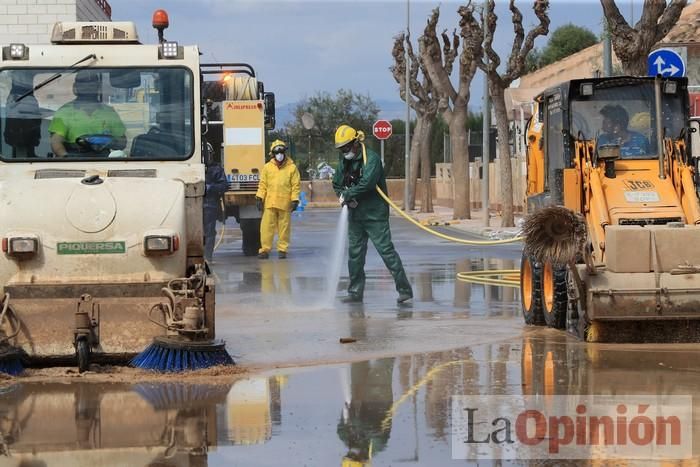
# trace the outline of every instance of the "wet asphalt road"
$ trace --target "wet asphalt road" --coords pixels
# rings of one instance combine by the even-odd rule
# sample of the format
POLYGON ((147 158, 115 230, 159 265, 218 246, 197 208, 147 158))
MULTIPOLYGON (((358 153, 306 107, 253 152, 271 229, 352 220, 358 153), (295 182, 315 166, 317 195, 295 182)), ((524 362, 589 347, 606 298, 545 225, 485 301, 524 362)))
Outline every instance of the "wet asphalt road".
MULTIPOLYGON (((544 397, 569 394, 697 395, 700 378, 700 350, 697 345, 651 345, 583 344, 559 331, 522 326, 517 291, 456 282, 455 272, 479 268, 517 268, 520 254, 517 245, 480 249, 448 244, 418 232, 404 222, 392 219, 394 240, 414 288, 415 298, 410 305, 396 306, 393 282, 372 247, 368 256, 366 297, 363 305, 323 304, 322 299, 337 211, 309 211, 294 220, 290 256, 287 260, 247 258, 240 253, 240 234, 231 229, 224 246, 216 252, 214 267, 219 280, 217 292, 217 330, 240 365, 251 369, 250 375, 233 383, 210 385, 205 381, 125 382, 110 384, 15 383, 4 386, 0 402, 0 466, 84 465, 217 466, 407 466, 477 465, 475 461, 451 460, 451 396, 463 394, 544 397), (339 344, 339 337, 354 337, 355 343, 339 344)), ((695 434, 693 457, 685 463, 636 460, 601 462, 575 461, 566 465, 697 465, 700 458, 700 435, 695 434)), ((562 465, 561 461, 516 461, 515 465, 562 465)), ((347 277, 342 277, 338 297, 343 295, 347 277)), ((479 460, 478 465, 497 465, 497 461, 479 460)), ((700 427, 696 409, 692 425, 700 427)))

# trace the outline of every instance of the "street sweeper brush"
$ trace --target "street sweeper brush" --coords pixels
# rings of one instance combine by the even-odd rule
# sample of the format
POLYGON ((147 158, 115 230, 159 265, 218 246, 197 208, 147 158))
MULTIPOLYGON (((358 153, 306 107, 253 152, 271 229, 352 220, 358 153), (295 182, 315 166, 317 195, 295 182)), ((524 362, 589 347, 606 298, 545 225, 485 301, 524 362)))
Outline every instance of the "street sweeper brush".
POLYGON ((234 361, 225 348, 225 342, 213 339, 213 309, 211 323, 207 323, 206 302, 207 297, 213 301, 213 281, 208 278, 204 267, 200 266, 192 276, 170 281, 168 287, 161 289, 166 300, 152 308, 149 317, 152 322, 165 330, 167 335, 155 337, 153 343, 131 361, 131 366, 162 372, 176 372, 202 369, 220 365, 233 365, 234 361), (154 319, 152 314, 157 311, 161 313, 161 320, 154 319))

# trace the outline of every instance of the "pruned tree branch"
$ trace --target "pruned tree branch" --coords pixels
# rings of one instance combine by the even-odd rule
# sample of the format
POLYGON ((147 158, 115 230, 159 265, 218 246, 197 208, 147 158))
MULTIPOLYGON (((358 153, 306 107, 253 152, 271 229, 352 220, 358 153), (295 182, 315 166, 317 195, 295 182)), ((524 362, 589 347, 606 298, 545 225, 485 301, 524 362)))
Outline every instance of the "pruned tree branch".
POLYGON ((410 40, 410 35, 406 35, 406 45, 410 62, 411 64, 410 68, 409 83, 411 92, 418 100, 423 107, 422 111, 425 112, 428 105, 432 99, 430 95, 431 81, 424 72, 423 75, 423 83, 419 82, 418 77, 421 67, 421 63, 414 53, 413 46, 410 40))
POLYGON ((459 43, 459 37, 457 36, 455 31, 453 31, 453 42, 451 45, 449 35, 448 37, 447 33, 445 29, 442 33, 443 44, 444 64, 445 71, 449 75, 451 75, 453 69, 453 65, 458 53, 459 43))
MULTIPOLYGON (((498 17, 495 13, 495 1, 489 1, 486 6, 486 10, 482 10, 482 19, 484 14, 486 14, 486 20, 485 31, 482 32, 483 38, 485 55, 488 57, 488 65, 483 60, 480 64, 480 68, 487 73, 495 72, 500 65, 500 56, 493 50, 493 42, 495 34, 498 17)), ((477 22, 475 22, 477 28, 481 29, 481 25, 477 22)))
POLYGON ((462 39, 463 45, 460 57, 460 79, 459 94, 462 99, 468 99, 469 95, 469 87, 478 67, 478 62, 480 61, 483 54, 481 35, 478 28, 475 28, 473 12, 475 10, 471 1, 468 5, 462 6, 457 10, 460 17, 460 36, 462 39))
POLYGON ((631 75, 646 75, 646 57, 656 43, 663 39, 678 21, 684 8, 687 4, 687 0, 671 0, 669 4, 663 0, 645 0, 641 17, 637 24, 633 26, 629 25, 617 6, 614 0, 600 0, 602 5, 612 40, 613 47, 616 55, 621 62, 624 72, 631 75))
POLYGON ((439 7, 433 10, 429 18, 423 35, 419 39, 419 52, 427 74, 440 95, 444 95, 454 101, 457 97, 457 92, 452 84, 450 80, 450 75, 445 68, 445 64, 449 63, 449 59, 444 63, 443 56, 439 41, 437 37, 436 28, 439 17, 439 7))
POLYGON ((533 6, 533 10, 536 16, 539 20, 539 24, 528 32, 523 43, 522 36, 524 32, 522 25, 522 15, 515 5, 515 0, 511 0, 510 6, 513 13, 513 22, 516 33, 516 39, 514 42, 514 50, 509 59, 508 68, 505 74, 504 79, 508 86, 513 81, 521 76, 526 68, 526 63, 527 55, 532 51, 536 37, 548 35, 549 31, 550 20, 548 14, 549 0, 536 0, 533 6))

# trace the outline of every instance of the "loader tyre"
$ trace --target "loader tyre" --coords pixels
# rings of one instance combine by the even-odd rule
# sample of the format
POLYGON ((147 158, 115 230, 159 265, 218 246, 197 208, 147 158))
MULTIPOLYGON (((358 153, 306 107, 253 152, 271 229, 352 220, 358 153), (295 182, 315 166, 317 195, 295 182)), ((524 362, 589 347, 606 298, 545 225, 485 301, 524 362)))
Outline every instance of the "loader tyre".
POLYGON ((523 253, 520 272, 521 282, 521 301, 523 313, 523 317, 526 324, 533 325, 543 325, 545 324, 541 299, 542 295, 541 291, 542 287, 542 274, 541 265, 535 261, 531 256, 523 253))
POLYGON ((549 262, 545 262, 542 268, 542 304, 544 319, 548 327, 559 329, 565 329, 566 325, 568 302, 567 275, 565 266, 556 266, 549 262))
POLYGON ((242 234, 242 249, 245 256, 256 256, 261 246, 260 239, 260 225, 261 219, 240 219, 240 226, 242 234))
POLYGON ((76 343, 76 352, 77 356, 79 373, 83 373, 89 369, 90 357, 90 347, 87 339, 78 339, 76 343))

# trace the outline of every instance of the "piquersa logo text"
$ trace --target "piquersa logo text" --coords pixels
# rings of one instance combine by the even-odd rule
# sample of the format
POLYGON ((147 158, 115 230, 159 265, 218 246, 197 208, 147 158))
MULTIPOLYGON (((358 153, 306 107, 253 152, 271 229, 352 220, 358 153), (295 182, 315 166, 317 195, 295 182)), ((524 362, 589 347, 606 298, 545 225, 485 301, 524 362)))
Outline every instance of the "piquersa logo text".
POLYGON ((59 255, 78 254, 122 254, 126 252, 125 241, 113 241, 111 242, 59 242, 57 245, 57 251, 59 255))

